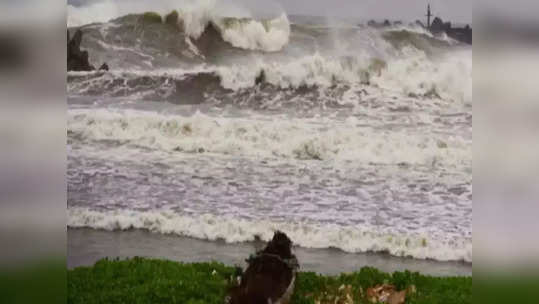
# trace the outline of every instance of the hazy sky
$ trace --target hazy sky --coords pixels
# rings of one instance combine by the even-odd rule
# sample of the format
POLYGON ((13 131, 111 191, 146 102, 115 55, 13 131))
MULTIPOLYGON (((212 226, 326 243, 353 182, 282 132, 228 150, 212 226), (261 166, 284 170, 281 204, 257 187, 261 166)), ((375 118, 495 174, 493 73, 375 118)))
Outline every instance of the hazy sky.
POLYGON ((431 3, 431 8, 434 14, 439 16, 443 19, 458 22, 471 23, 472 19, 472 0, 367 0, 275 0, 275 2, 279 2, 288 13, 296 13, 314 15, 327 15, 357 17, 364 19, 381 19, 385 18, 394 19, 414 20, 419 19, 423 20, 425 18, 427 3, 431 3))
MULTIPOLYGON (((417 19, 424 20, 425 18, 427 3, 430 3, 434 14, 445 20, 462 23, 471 23, 472 19, 472 0, 216 0, 227 6, 234 4, 239 4, 242 6, 247 7, 252 11, 275 11, 276 8, 281 7, 289 14, 300 14, 305 15, 339 17, 339 16, 352 17, 364 20, 375 19, 386 19, 412 21, 417 19)), ((68 0, 68 3, 78 5, 83 3, 107 1, 120 2, 124 4, 131 2, 140 2, 157 3, 161 1, 172 3, 180 3, 187 0, 68 0)), ((201 1, 213 1, 211 0, 198 0, 201 1)), ((196 2, 196 0, 191 0, 191 2, 196 2)))

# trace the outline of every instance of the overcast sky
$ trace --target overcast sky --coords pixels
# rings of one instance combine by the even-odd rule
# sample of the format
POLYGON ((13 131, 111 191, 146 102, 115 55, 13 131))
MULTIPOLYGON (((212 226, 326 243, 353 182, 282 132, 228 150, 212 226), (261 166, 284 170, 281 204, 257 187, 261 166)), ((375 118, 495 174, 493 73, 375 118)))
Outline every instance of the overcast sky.
POLYGON ((427 3, 431 3, 431 8, 434 14, 441 17, 442 19, 456 22, 471 23, 472 19, 472 0, 366 0, 274 0, 281 4, 289 14, 327 15, 332 16, 341 16, 356 17, 364 19, 385 19, 383 18, 410 20, 425 19, 427 3))
MULTIPOLYGON (((386 19, 409 21, 413 21, 418 19, 423 20, 427 18, 425 16, 427 3, 431 3, 431 7, 434 15, 440 17, 445 20, 461 23, 471 23, 472 19, 472 0, 216 0, 227 6, 234 3, 248 8, 253 11, 275 11, 276 8, 282 8, 289 14, 295 14, 319 16, 340 17, 354 17, 362 20, 377 19, 386 19)), ((160 1, 179 4, 183 1, 190 1, 188 0, 68 0, 68 3, 78 5, 82 3, 107 1, 122 2, 124 3, 145 1, 156 3, 160 1)))

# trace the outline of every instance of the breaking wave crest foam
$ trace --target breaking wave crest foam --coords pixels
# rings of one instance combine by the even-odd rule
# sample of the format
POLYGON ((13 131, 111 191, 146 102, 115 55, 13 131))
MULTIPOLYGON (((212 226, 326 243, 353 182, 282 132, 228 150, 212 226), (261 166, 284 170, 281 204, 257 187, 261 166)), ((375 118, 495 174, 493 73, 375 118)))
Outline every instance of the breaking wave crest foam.
POLYGON ((287 221, 252 220, 222 217, 207 214, 198 216, 179 215, 171 211, 150 211, 146 212, 125 210, 120 210, 103 212, 95 211, 84 208, 70 207, 68 211, 68 227, 75 228, 92 228, 113 231, 117 230, 142 229, 157 233, 172 234, 208 240, 223 240, 230 243, 253 241, 257 237, 264 241, 269 241, 275 230, 280 230, 286 233, 296 245, 307 248, 335 248, 354 253, 363 252, 386 252, 395 256, 411 257, 421 259, 433 259, 441 261, 472 261, 472 240, 455 238, 441 238, 423 233, 412 235, 405 235, 390 231, 378 231, 374 228, 354 227, 341 226, 333 224, 323 224, 303 222, 294 223, 287 221))
POLYGON ((214 153, 228 155, 324 160, 349 161, 386 164, 400 164, 404 163, 422 165, 442 164, 452 168, 468 167, 471 163, 471 150, 467 140, 436 135, 428 132, 409 135, 408 131, 380 130, 368 127, 356 128, 357 120, 352 118, 340 122, 328 120, 326 124, 316 120, 295 118, 284 121, 278 118, 272 119, 214 117, 200 113, 188 117, 153 113, 132 110, 126 111, 102 110, 70 110, 68 117, 68 133, 72 137, 81 137, 85 140, 112 140, 150 148, 173 152, 194 153, 214 153))
POLYGON ((99 2, 80 7, 68 5, 67 9, 68 13, 67 23, 68 27, 76 27, 94 23, 102 23, 131 14, 141 14, 151 11, 164 16, 172 11, 178 13, 178 23, 187 35, 197 40, 207 29, 211 24, 218 30, 223 40, 238 48, 271 52, 279 51, 288 43, 290 34, 290 24, 286 14, 282 13, 275 18, 261 19, 254 18, 245 8, 240 11, 232 11, 230 16, 223 16, 222 12, 225 4, 214 0, 195 1, 187 1, 176 3, 168 1, 161 1, 156 4, 136 1, 132 5, 126 6, 110 1, 99 2))

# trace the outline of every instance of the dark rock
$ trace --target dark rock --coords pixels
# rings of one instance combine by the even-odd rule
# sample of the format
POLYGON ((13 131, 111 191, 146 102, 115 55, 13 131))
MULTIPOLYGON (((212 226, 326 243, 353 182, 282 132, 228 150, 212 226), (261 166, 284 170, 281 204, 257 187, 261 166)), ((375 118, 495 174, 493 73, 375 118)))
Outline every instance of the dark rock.
POLYGON ((473 41, 472 35, 472 31, 471 26, 467 25, 463 28, 452 28, 447 32, 448 36, 463 43, 472 44, 472 39, 473 41))
POLYGON ((391 21, 387 20, 382 21, 384 22, 379 23, 373 20, 368 21, 367 26, 375 28, 380 28, 391 27, 392 25, 391 21))
POLYGON ((177 27, 179 26, 178 21, 179 23, 179 15, 177 11, 175 10, 165 16, 165 23, 172 26, 177 27))
POLYGON ((83 34, 81 30, 79 28, 75 33, 75 34, 69 42, 69 45, 71 49, 80 51, 80 46, 82 42, 82 38, 83 34))
POLYGON ((278 231, 274 234, 273 238, 264 249, 248 259, 249 266, 241 277, 241 281, 238 286, 231 288, 228 304, 256 304, 279 303, 289 303, 294 288, 296 273, 298 266, 297 261, 291 250, 292 241, 283 233, 278 231))
POLYGON ((472 28, 468 25, 463 28, 453 28, 451 22, 444 22, 440 17, 436 17, 432 23, 430 29, 431 33, 435 35, 439 35, 440 34, 445 33, 451 38, 463 43, 472 44, 472 28))
POLYGON ((266 80, 266 78, 264 70, 261 70, 257 77, 255 79, 255 85, 258 85, 264 83, 266 80))
POLYGON ((229 44, 223 40, 219 29, 211 21, 206 27, 203 33, 196 39, 192 40, 197 48, 203 56, 210 57, 219 56, 219 51, 225 46, 229 44))
MULTIPOLYGON (((80 47, 82 40, 82 32, 79 28, 70 40, 68 40, 67 47, 67 71, 90 71, 95 70, 90 64, 88 59, 89 55, 87 51, 81 51, 80 47)), ((68 30, 67 35, 69 39, 70 34, 68 30)))
MULTIPOLYGON (((80 49, 83 37, 83 33, 79 28, 70 40, 70 34, 68 29, 67 34, 67 71, 94 71, 95 67, 89 63, 89 53, 80 49)), ((100 70, 108 70, 108 66, 106 63, 101 66, 100 70)))
POLYGON ((101 67, 98 69, 101 71, 109 71, 109 67, 107 63, 103 63, 101 67))
POLYGON ((441 18, 437 17, 433 20, 433 21, 430 27, 430 31, 434 34, 438 34, 442 32, 444 32, 445 28, 444 27, 444 23, 441 18))
POLYGON ((443 26, 445 32, 448 33, 451 31, 452 27, 452 26, 451 22, 445 22, 444 24, 444 28, 443 26))

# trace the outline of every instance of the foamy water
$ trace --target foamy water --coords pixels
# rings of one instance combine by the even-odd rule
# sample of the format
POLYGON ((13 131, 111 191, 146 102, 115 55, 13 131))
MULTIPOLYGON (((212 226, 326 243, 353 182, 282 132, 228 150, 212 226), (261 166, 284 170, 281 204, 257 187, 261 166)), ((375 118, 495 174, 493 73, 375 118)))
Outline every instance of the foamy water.
POLYGON ((99 212, 77 208, 69 208, 68 213, 68 226, 73 227, 89 227, 107 230, 145 229, 156 233, 173 234, 209 240, 223 240, 227 242, 242 242, 253 241, 258 238, 264 241, 270 241, 274 231, 279 230, 284 232, 294 241, 295 245, 307 248, 338 248, 348 252, 382 252, 397 256, 413 257, 420 259, 435 259, 441 261, 459 260, 468 262, 472 261, 472 245, 466 238, 450 237, 422 231, 415 233, 403 233, 396 230, 371 227, 367 225, 345 226, 334 224, 325 224, 296 221, 273 221, 262 219, 239 219, 233 216, 215 216, 211 214, 182 216, 170 211, 153 212, 123 211, 99 212))
MULTIPOLYGON (((246 157, 318 160, 331 160, 337 163, 348 161, 395 165, 399 164, 433 166, 441 166, 457 170, 471 167, 470 157, 471 151, 470 138, 462 138, 427 129, 416 130, 407 126, 401 126, 397 129, 380 126, 363 126, 361 120, 353 116, 342 120, 327 118, 289 118, 281 116, 271 117, 215 117, 197 112, 193 116, 167 115, 129 110, 99 110, 71 110, 68 119, 68 131, 74 137, 79 137, 88 141, 120 141, 124 144, 172 152, 209 153, 246 157)), ((439 131, 443 130, 443 126, 439 126, 439 131)))
POLYGON ((121 17, 128 13, 141 13, 149 8, 133 6, 130 11, 118 6, 106 10, 110 16, 90 19, 97 6, 70 8, 69 25, 104 22, 81 27, 86 34, 82 46, 90 51, 92 61, 109 61, 111 72, 68 73, 68 226, 110 230, 143 229, 158 233, 242 243, 259 237, 266 241, 276 229, 284 230, 298 246, 313 248, 337 248, 349 252, 380 252, 423 259, 472 261, 472 96, 471 91, 472 49, 410 27, 380 31, 361 27, 308 27, 293 24, 282 11, 271 18, 258 19, 236 7, 232 17, 217 13, 214 1, 203 1, 194 6, 164 5, 152 10, 164 14, 174 8, 180 12, 179 28, 157 23, 148 25, 136 16, 121 17))

